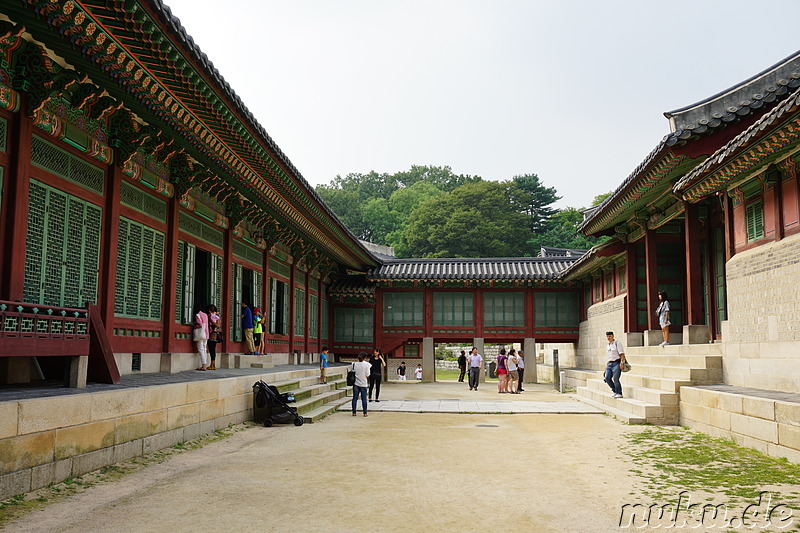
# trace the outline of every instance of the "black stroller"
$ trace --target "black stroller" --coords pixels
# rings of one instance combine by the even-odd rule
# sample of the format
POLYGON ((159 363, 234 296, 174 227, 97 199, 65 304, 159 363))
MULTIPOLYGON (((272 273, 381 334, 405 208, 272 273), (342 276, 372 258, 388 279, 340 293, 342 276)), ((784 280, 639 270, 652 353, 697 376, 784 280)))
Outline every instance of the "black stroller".
POLYGON ((254 412, 255 420, 258 421, 263 415, 265 427, 271 427, 275 423, 287 424, 293 421, 295 426, 302 426, 304 422, 304 418, 296 412, 298 411, 287 404, 295 401, 294 396, 290 393, 280 393, 276 386, 268 385, 261 379, 253 385, 254 399, 254 412))

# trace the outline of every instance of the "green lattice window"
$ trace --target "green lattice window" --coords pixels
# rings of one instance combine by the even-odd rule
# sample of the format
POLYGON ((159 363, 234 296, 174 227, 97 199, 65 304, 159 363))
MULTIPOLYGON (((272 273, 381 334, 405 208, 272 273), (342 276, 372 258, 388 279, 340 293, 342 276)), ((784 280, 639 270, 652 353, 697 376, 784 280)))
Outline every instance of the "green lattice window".
POLYGON ((223 262, 221 257, 210 252, 197 248, 193 245, 182 241, 178 241, 177 281, 176 288, 176 321, 185 324, 191 323, 196 312, 210 304, 214 305, 220 310, 222 302, 223 262))
POLYGON ((88 302, 95 303, 97 297, 102 211, 99 207, 36 181, 30 182, 25 274, 23 297, 25 302, 67 307, 82 307, 88 302))
POLYGON ((319 338, 319 300, 317 295, 311 294, 309 296, 309 336, 314 339, 319 338))
POLYGON ((370 343, 374 343, 374 314, 372 309, 354 308, 337 308, 334 312, 334 340, 337 342, 349 342, 370 343))
POLYGON ((626 269, 624 265, 620 265, 617 270, 618 274, 618 282, 620 291, 626 291, 626 269))
POLYGON ((321 339, 329 339, 329 323, 330 319, 329 314, 329 305, 327 299, 323 299, 321 302, 321 339))
POLYGON ((269 264, 269 268, 270 272, 277 274, 286 278, 289 278, 291 274, 291 270, 289 266, 276 260, 273 258, 269 264))
POLYGON ((305 299, 306 291, 295 287, 294 317, 294 336, 303 336, 305 333, 305 313, 306 303, 305 299))
POLYGON ((167 213, 167 206, 166 202, 153 196, 131 184, 123 181, 121 185, 120 197, 121 203, 136 210, 160 221, 165 222, 167 213))
POLYGON ((283 335, 288 335, 289 319, 289 285, 274 278, 269 278, 269 297, 270 301, 269 312, 269 333, 283 335))
POLYGON ((420 358, 419 349, 419 344, 407 344, 403 346, 403 353, 404 357, 411 358, 420 358))
POLYGON ((31 148, 31 161, 34 165, 99 194, 103 194, 105 179, 105 171, 36 136, 33 136, 31 148))
POLYGON ((243 267, 236 263, 231 263, 231 305, 230 330, 230 337, 232 341, 241 342, 243 338, 241 319, 243 312, 242 304, 243 302, 243 267))
POLYGON ((262 265, 263 259, 263 253, 262 251, 243 242, 235 239, 233 242, 233 251, 234 255, 257 265, 262 265))
POLYGON ((524 293, 520 292, 486 292, 483 294, 484 302, 484 325, 489 326, 525 326, 525 318, 524 293))
POLYGON ((165 238, 163 233, 121 216, 120 216, 115 298, 115 316, 153 320, 161 320, 164 263, 164 246, 165 238))
POLYGON ((417 292, 387 292, 383 294, 383 326, 423 326, 423 293, 417 292))
POLYGON ((748 243, 754 241, 764 238, 764 227, 763 202, 759 199, 758 201, 748 202, 745 211, 745 216, 748 243))
POLYGON ((179 229, 204 241, 214 245, 222 249, 224 245, 224 235, 222 231, 218 230, 182 211, 179 215, 179 229))
POLYGON ((307 274, 298 269, 295 272, 295 283, 300 286, 305 287, 307 282, 307 274))
POLYGON ((0 117, 0 151, 5 152, 7 151, 8 123, 6 120, 0 117))
POLYGON ((433 326, 473 326, 474 322, 474 295, 470 292, 435 292, 433 295, 433 326))
POLYGON ((580 318, 579 313, 579 297, 577 293, 542 292, 534 294, 534 322, 536 327, 578 327, 580 318))

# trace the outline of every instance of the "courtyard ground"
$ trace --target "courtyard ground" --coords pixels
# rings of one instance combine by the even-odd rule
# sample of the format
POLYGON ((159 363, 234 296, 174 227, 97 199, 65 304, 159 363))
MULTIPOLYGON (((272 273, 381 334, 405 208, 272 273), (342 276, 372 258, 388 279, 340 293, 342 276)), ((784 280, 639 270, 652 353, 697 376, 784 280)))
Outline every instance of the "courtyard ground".
MULTIPOLYGON (((217 531, 312 532, 470 532, 499 530, 600 532, 620 530, 620 516, 626 524, 632 524, 622 510, 625 504, 663 505, 678 499, 682 490, 696 502, 730 505, 733 515, 755 501, 751 494, 727 495, 724 480, 706 480, 704 485, 681 486, 683 478, 665 477, 661 463, 670 463, 669 454, 647 459, 647 452, 664 440, 674 444, 697 434, 688 430, 625 425, 608 416, 595 414, 470 414, 374 412, 367 418, 340 411, 316 424, 268 427, 252 426, 198 449, 174 455, 111 481, 96 484, 67 497, 57 498, 5 525, 4 530, 18 532, 213 532, 217 531)), ((389 383, 382 390, 382 400, 473 398, 489 401, 499 397, 494 386, 485 384, 476 394, 461 384, 389 383)), ((797 501, 800 472, 796 466, 769 460, 781 467, 784 477, 757 478, 750 484, 769 483, 773 505, 797 501)), ((522 401, 563 402, 569 398, 532 384, 528 393, 501 396, 522 401)), ((798 511, 783 506, 796 514, 781 531, 798 531, 798 511)), ((719 531, 738 530, 735 521, 719 531)), ((690 472, 710 465, 690 465, 690 472)))

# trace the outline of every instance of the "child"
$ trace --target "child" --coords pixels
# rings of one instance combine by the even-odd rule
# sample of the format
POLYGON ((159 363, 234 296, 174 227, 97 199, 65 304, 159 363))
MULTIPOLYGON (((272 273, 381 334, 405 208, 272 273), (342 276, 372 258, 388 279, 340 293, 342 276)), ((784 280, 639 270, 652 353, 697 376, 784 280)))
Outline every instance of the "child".
POLYGON ((320 377, 319 384, 326 384, 326 373, 328 365, 328 360, 327 356, 329 350, 327 346, 323 346, 320 356, 320 377))
POLYGON ((422 369, 421 364, 418 364, 418 365, 415 371, 415 376, 416 380, 422 380, 422 369))
POLYGON ((263 328, 263 316, 261 312, 260 308, 256 307, 253 310, 253 320, 254 324, 253 331, 253 337, 254 343, 256 350, 253 355, 264 355, 261 351, 263 349, 261 345, 263 328))
POLYGON ((399 380, 403 381, 406 380, 406 368, 404 360, 401 364, 397 369, 397 373, 399 380))

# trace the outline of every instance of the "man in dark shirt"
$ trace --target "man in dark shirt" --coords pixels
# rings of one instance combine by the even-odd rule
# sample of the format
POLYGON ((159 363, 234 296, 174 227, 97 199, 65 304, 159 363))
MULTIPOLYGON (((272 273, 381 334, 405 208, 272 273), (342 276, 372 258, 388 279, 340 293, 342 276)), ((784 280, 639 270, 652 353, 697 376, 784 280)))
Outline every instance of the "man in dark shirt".
POLYGON ((464 379, 466 371, 467 360, 466 355, 464 350, 461 350, 461 353, 458 359, 458 365, 460 372, 459 379, 458 377, 458 382, 464 382, 464 379))
POLYGON ((372 397, 373 387, 375 390, 375 401, 379 402, 380 389, 383 376, 383 368, 386 364, 380 349, 375 348, 372 355, 369 360, 371 367, 369 378, 369 385, 368 394, 369 402, 373 402, 372 397))
POLYGON ((254 323, 252 310, 250 308, 247 303, 242 302, 242 327, 247 350, 246 355, 250 355, 254 353, 255 349, 253 333, 254 323))

